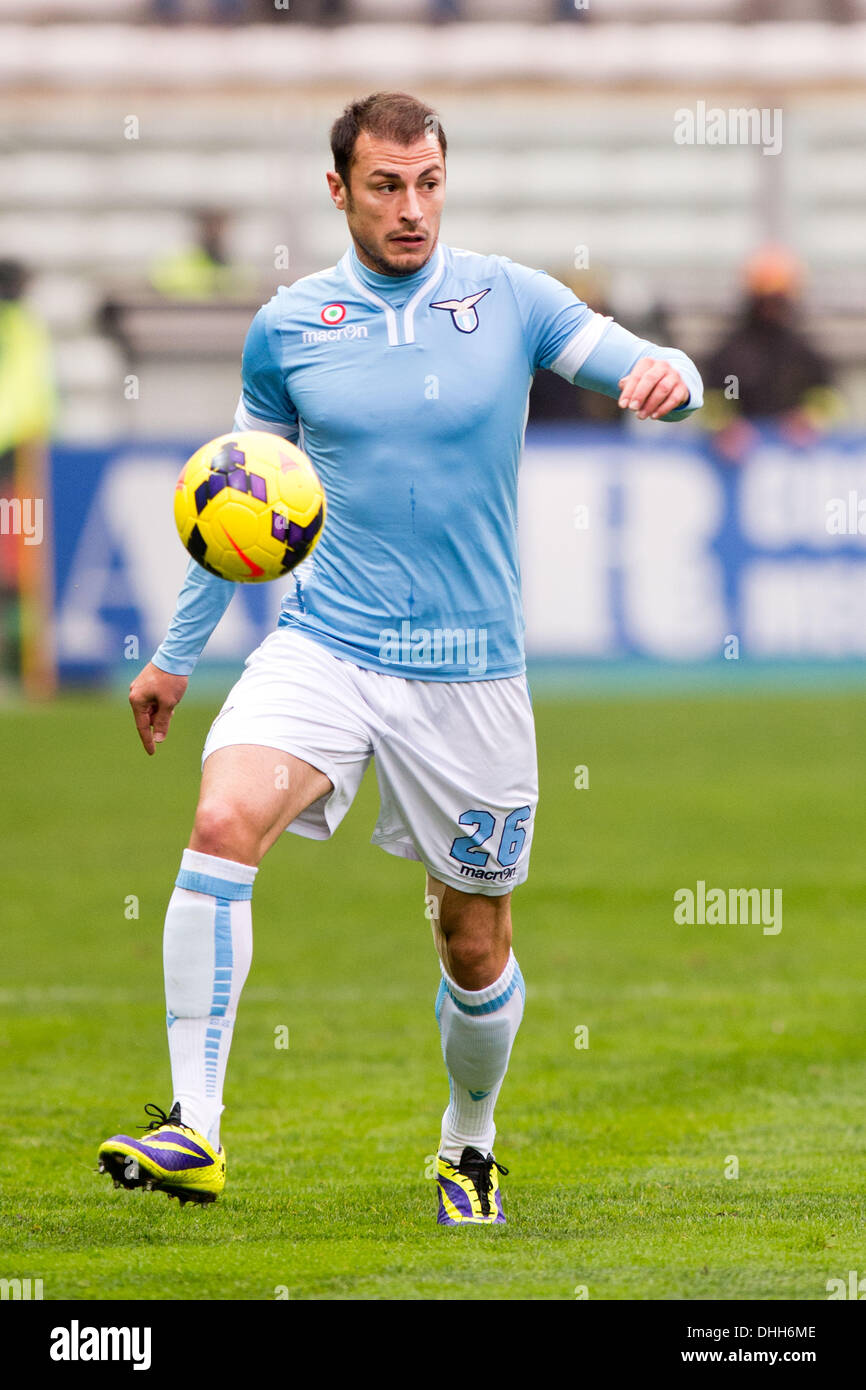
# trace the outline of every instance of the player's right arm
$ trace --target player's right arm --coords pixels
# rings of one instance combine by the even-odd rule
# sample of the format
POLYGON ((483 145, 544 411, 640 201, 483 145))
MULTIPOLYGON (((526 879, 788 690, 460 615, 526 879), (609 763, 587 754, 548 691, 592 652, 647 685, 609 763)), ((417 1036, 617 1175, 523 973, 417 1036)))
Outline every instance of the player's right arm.
POLYGON ((156 743, 160 743, 166 738, 173 711, 185 692, 188 682, 188 677, 173 675, 162 670, 151 661, 139 674, 131 684, 129 697, 137 730, 143 746, 148 755, 153 755, 156 743))
POLYGON ((148 664, 131 683, 129 699, 138 733, 146 752, 152 756, 156 744, 165 740, 173 712, 186 690, 189 676, 206 644, 232 598, 236 585, 208 572, 191 558, 166 637, 148 664))
MULTIPOLYGON (((173 712, 186 691, 188 679, 217 624, 228 607, 237 585, 212 574, 191 558, 166 637, 150 661, 131 684, 129 697, 138 733, 146 753, 153 755, 156 744, 165 741, 173 712)), ((298 442, 298 415, 286 392, 281 370, 278 335, 273 323, 277 297, 258 311, 247 335, 242 358, 242 390, 232 428, 239 431, 262 430, 298 442)))

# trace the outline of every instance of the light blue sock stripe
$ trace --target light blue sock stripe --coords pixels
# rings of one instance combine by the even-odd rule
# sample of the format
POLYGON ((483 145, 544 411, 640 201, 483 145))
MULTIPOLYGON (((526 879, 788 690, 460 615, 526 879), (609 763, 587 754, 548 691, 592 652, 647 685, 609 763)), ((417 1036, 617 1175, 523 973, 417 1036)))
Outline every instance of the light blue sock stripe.
POLYGON ((228 880, 187 870, 181 869, 176 880, 176 887, 233 901, 245 901, 252 899, 252 885, 238 883, 228 880))
POLYGON ((468 1005, 456 997, 443 978, 442 983, 448 995, 460 1011, 471 1016, 487 1015, 497 1011, 505 1005, 516 989, 522 985, 522 977, 516 967, 511 982, 502 993, 494 999, 479 1005, 468 1005))
POLYGON ((231 915, 231 902, 225 897, 217 897, 214 931, 215 951, 214 974, 211 1011, 211 1015, 224 1015, 230 998, 230 981, 233 962, 231 915))
POLYGON ((437 1024, 440 1020, 442 1007, 447 992, 444 977, 440 982, 435 1001, 434 1011, 437 1024))
MULTIPOLYGON (((216 907, 214 925, 214 974, 210 1014, 212 1018, 225 1016, 230 999, 230 982, 233 964, 231 909, 232 900, 224 894, 216 896, 216 907)), ((219 1055, 223 1034, 220 1028, 207 1028, 206 1033, 205 1049, 206 1093, 213 1096, 217 1077, 219 1055)), ((239 890, 243 885, 229 885, 239 890)), ((189 875, 195 879, 201 876, 189 875)), ((248 896, 252 896, 250 886, 248 896)))

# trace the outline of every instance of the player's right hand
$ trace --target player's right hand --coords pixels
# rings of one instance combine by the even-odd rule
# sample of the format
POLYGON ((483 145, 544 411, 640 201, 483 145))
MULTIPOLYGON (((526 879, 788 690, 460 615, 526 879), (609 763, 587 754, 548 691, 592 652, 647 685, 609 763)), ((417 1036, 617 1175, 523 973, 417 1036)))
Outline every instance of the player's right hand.
POLYGON ((185 693, 188 683, 188 677, 164 672, 150 662, 139 674, 130 686, 130 701, 137 730, 144 748, 148 755, 153 755, 156 744, 165 740, 174 709, 185 693))

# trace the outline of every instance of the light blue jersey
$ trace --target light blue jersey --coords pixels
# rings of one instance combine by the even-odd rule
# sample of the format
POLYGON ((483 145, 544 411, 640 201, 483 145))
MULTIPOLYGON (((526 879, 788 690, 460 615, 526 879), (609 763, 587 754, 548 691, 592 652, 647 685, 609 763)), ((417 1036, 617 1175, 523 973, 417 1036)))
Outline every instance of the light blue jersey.
MULTIPOLYGON (((687 405, 665 418, 677 420, 701 407, 703 387, 695 365, 681 352, 642 340, 591 309, 557 280, 504 258, 451 249, 440 243, 424 268, 407 277, 388 277, 364 268, 351 248, 336 266, 281 288, 253 319, 243 354, 243 387, 234 428, 271 430, 297 443, 309 456, 325 487, 329 516, 314 555, 294 572, 279 618, 356 665, 419 679, 453 681, 510 677, 525 670, 517 535, 517 478, 530 390, 535 370, 546 366, 576 385, 618 396, 620 380, 642 356, 664 358, 675 365, 691 390, 687 405)), ((153 658, 161 670, 189 674, 236 587, 211 575, 192 561, 166 639, 153 658)))

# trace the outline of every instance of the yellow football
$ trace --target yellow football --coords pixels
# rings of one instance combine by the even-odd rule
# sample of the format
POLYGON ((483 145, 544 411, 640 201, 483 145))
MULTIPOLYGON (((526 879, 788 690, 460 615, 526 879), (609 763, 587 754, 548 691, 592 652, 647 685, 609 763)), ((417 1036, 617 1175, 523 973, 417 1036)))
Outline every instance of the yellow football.
POLYGON ((326 513, 325 491, 308 457, 294 445, 276 435, 259 431, 227 433, 200 447, 186 463, 179 476, 174 495, 174 515, 180 538, 193 559, 218 577, 238 582, 263 582, 285 575, 310 554, 321 535, 326 513))

